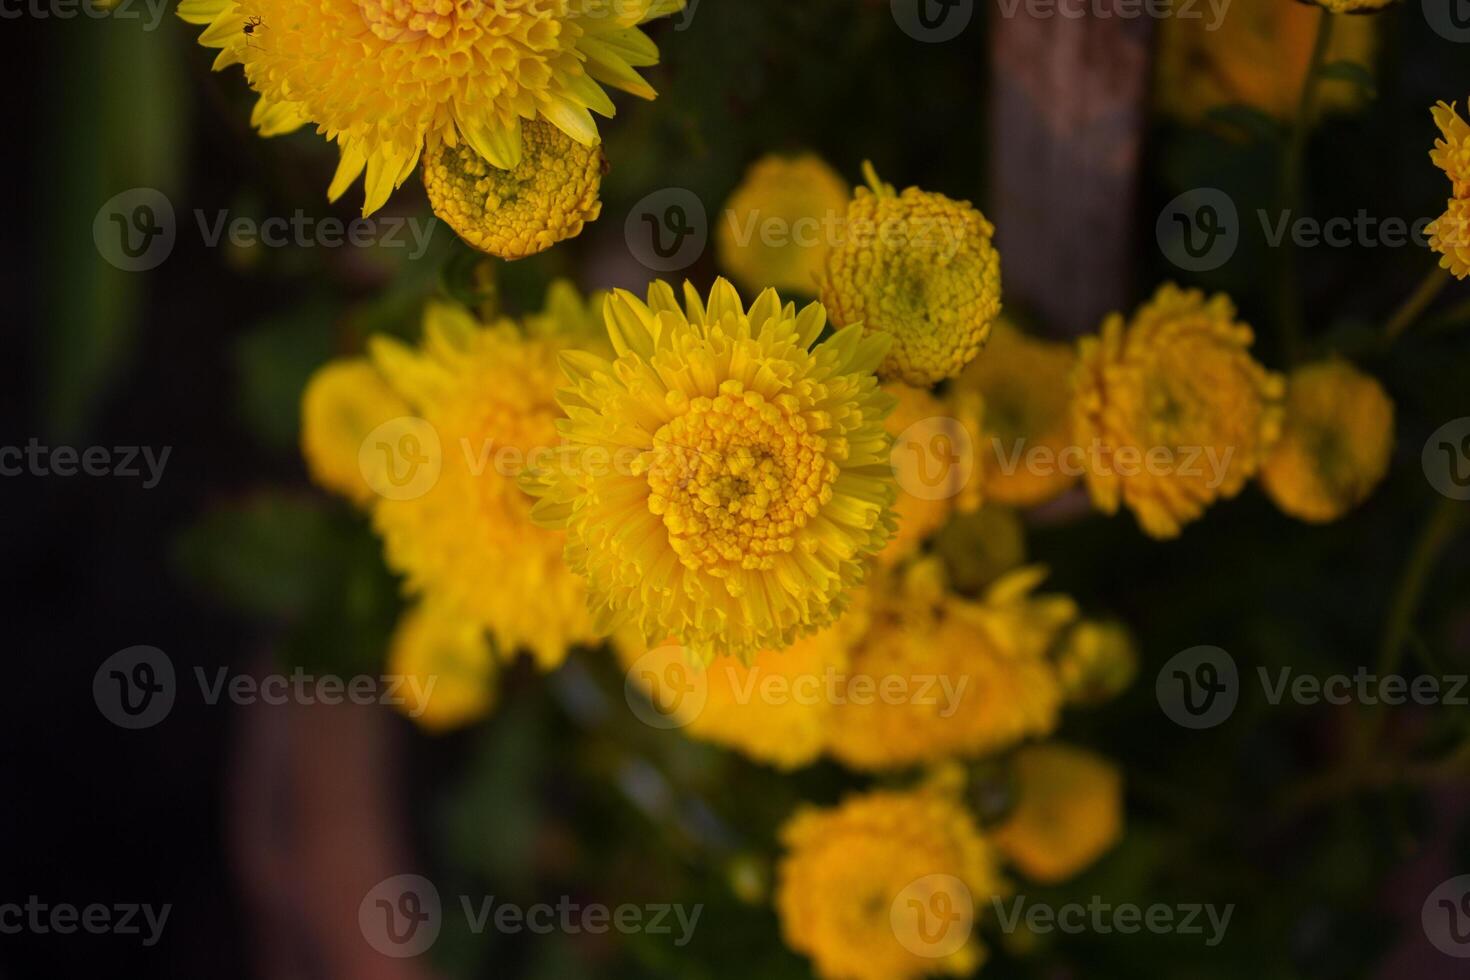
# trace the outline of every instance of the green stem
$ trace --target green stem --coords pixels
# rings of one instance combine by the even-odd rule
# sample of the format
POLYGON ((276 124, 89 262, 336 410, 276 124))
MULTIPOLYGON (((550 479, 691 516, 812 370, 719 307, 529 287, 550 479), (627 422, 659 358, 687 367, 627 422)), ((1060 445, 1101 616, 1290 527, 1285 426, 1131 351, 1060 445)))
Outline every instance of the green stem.
POLYGON ((1451 277, 1448 271, 1436 265, 1391 317, 1385 328, 1385 341, 1390 344, 1399 338, 1412 324, 1416 322, 1449 283, 1451 277))
MULTIPOLYGON (((1443 552, 1456 535, 1464 515, 1462 503, 1446 497, 1442 499, 1429 518, 1416 541, 1399 581, 1384 629, 1378 657, 1377 676, 1383 678, 1396 673, 1402 660, 1403 651, 1422 601, 1423 593, 1435 565, 1443 552)), ((1381 731, 1383 722, 1382 703, 1381 699, 1371 707, 1368 722, 1361 730, 1360 748, 1371 749, 1381 731)))
MULTIPOLYGON (((1295 214, 1303 199, 1303 179, 1307 146, 1317 110, 1318 81, 1332 36, 1335 17, 1323 8, 1320 12, 1317 34, 1302 86, 1301 93, 1282 168, 1279 201, 1282 211, 1295 214)), ((1285 356, 1288 363, 1298 361, 1303 346, 1304 320, 1295 252, 1291 245, 1285 245, 1279 266, 1279 316, 1285 356)))

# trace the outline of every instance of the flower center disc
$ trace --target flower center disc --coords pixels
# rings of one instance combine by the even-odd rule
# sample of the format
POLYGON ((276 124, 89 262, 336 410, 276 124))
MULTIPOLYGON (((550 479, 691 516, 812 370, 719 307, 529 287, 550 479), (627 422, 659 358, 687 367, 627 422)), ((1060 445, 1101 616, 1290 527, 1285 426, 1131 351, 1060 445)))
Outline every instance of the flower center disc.
POLYGON ((718 397, 693 399, 685 413, 659 428, 647 458, 650 512, 660 515, 669 534, 670 546, 686 567, 719 576, 737 568, 764 570, 774 567, 776 555, 793 551, 797 534, 830 498, 838 467, 824 455, 827 440, 808 431, 807 420, 790 406, 777 406, 758 393, 742 391, 739 382, 726 381, 718 397))

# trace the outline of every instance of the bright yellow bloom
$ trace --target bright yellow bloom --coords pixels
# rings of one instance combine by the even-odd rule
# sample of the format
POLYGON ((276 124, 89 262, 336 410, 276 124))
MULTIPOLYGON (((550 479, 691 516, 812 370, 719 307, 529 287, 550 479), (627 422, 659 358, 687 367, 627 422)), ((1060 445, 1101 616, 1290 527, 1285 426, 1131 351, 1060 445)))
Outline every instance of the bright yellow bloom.
POLYGON ((1003 320, 997 323, 985 352, 965 369, 956 383, 957 391, 976 391, 985 405, 984 424, 976 449, 985 499, 1017 507, 1037 506, 1059 496, 1076 482, 1075 470, 1058 464, 1063 451, 1072 444, 1069 381, 1076 359, 1072 345, 1033 339, 1003 320))
POLYGON ((545 669, 559 664, 571 644, 595 641, 582 584, 562 560, 565 536, 531 523, 532 501, 516 485, 521 471, 558 448, 557 421, 563 414, 553 398, 560 356, 591 341, 578 331, 587 318, 575 318, 566 332, 552 329, 556 316, 540 316, 525 333, 508 319, 483 326, 461 308, 436 302, 426 311, 423 342, 417 350, 385 338, 376 338, 371 349, 380 371, 423 419, 416 429, 384 433, 379 447, 391 464, 394 483, 384 486, 373 515, 390 567, 406 576, 409 590, 462 610, 463 615, 491 631, 504 654, 528 648, 545 669))
POLYGON ((1455 105, 1441 101, 1430 111, 1441 134, 1430 154, 1432 162, 1443 171, 1452 183, 1452 195, 1457 198, 1470 197, 1470 126, 1459 114, 1455 105))
POLYGON ((1122 776, 1115 765, 1091 752, 1057 743, 1023 747, 1014 758, 1018 800, 1007 821, 994 831, 995 844, 1027 877, 1045 884, 1055 884, 1070 878, 1092 864, 1121 838, 1123 827, 1122 776))
POLYGON ((1108 700, 1125 690, 1132 682, 1137 671, 1138 655, 1132 635, 1121 623, 1085 620, 1080 622, 1069 632, 1057 655, 1057 670, 1066 699, 1071 703, 1093 704, 1108 700))
POLYGON ((1031 595, 1046 571, 1040 568, 1021 569, 1000 579, 978 603, 945 594, 937 564, 928 560, 908 569, 904 582, 875 598, 869 628, 850 648, 849 659, 850 684, 830 714, 829 737, 831 755, 852 768, 875 770, 934 762, 954 756, 979 756, 1004 749, 1028 737, 1048 734, 1055 729, 1063 697, 1048 655, 1057 638, 1077 616, 1076 605, 1066 597, 1031 595), (938 678, 928 697, 875 697, 870 691, 899 688, 917 694, 926 678, 938 678))
POLYGON ((821 297, 837 327, 861 324, 866 331, 892 334, 894 343, 880 371, 881 376, 924 388, 956 375, 980 352, 1001 309, 1000 258, 992 243, 994 226, 970 204, 911 187, 898 194, 893 186, 880 182, 870 163, 863 164, 868 187, 858 188, 847 209, 841 242, 831 251, 821 283, 821 297))
POLYGON ((447 222, 462 239, 475 248, 510 261, 543 252, 557 242, 578 236, 586 223, 597 219, 602 209, 599 194, 604 158, 600 145, 584 147, 549 123, 534 120, 523 127, 524 155, 515 170, 502 170, 491 165, 466 143, 455 147, 441 145, 425 153, 422 178, 435 214, 447 222))
MULTIPOLYGON (((1293 119, 1299 108, 1301 92, 1322 14, 1307 4, 1269 0, 1235 0, 1217 16, 1164 18, 1159 26, 1154 85, 1155 98, 1162 113, 1190 122, 1202 121, 1215 108, 1247 104, 1282 120, 1293 119)), ((1377 23, 1369 17, 1337 17, 1326 55, 1328 63, 1348 62, 1372 68, 1377 48, 1377 23)), ((1317 83, 1316 102, 1323 112, 1351 110, 1365 103, 1363 88, 1349 80, 1323 79, 1317 83)))
POLYGON ((365 457, 371 466, 376 457, 362 454, 362 446, 370 433, 385 422, 411 413, 409 408, 365 357, 330 361, 314 373, 303 394, 301 412, 301 448, 311 477, 320 486, 344 496, 360 507, 368 507, 376 496, 372 484, 363 471, 361 462, 365 457))
MULTIPOLYGON (((832 701, 827 693, 845 669, 846 652, 842 623, 810 636, 801 637, 786 650, 757 653, 749 665, 734 657, 721 657, 702 667, 685 648, 675 646, 654 651, 656 656, 665 652, 680 666, 678 676, 699 693, 671 706, 670 718, 690 736, 741 752, 749 758, 787 771, 807 765, 819 758, 825 745, 825 720, 832 701)), ((660 696, 655 683, 666 678, 667 664, 642 660, 643 643, 620 641, 615 646, 625 669, 650 700, 660 696)))
POLYGON ((834 622, 865 575, 865 560, 886 545, 894 530, 890 440, 882 426, 893 400, 880 391, 873 372, 886 352, 889 339, 849 328, 816 345, 826 318, 818 303, 799 312, 768 289, 747 309, 730 283, 719 279, 706 302, 687 284, 682 308, 667 283, 653 283, 647 304, 621 290, 607 300, 605 319, 617 357, 613 362, 582 352, 561 359, 570 384, 558 394, 570 418, 561 428, 573 449, 525 483, 537 495, 536 520, 568 532, 567 561, 587 581, 596 629, 606 635, 628 621, 651 647, 672 636, 703 663, 716 655, 748 656, 788 646, 798 637, 834 622))
POLYGON ((1342 360, 1332 360, 1296 369, 1288 378, 1286 416, 1282 438, 1264 464, 1260 477, 1263 488, 1282 511, 1307 522, 1322 523, 1334 521, 1365 500, 1387 474, 1394 441, 1394 405, 1378 382, 1342 360))
POLYGON ((719 261, 741 287, 752 291, 767 287, 803 294, 813 294, 846 209, 849 192, 846 182, 819 157, 810 153, 790 158, 769 154, 753 164, 728 200, 717 231, 719 261))
POLYGON ((328 193, 334 201, 366 170, 365 215, 377 210, 411 173, 421 153, 466 143, 491 166, 514 171, 522 161, 522 123, 542 118, 588 148, 600 140, 592 112, 611 118, 615 110, 603 84, 649 99, 655 94, 635 69, 658 63, 657 47, 637 26, 683 9, 683 0, 503 0, 456 3, 422 0, 182 0, 178 14, 189 23, 206 26, 199 43, 220 50, 215 69, 242 63, 249 85, 260 95, 251 120, 263 136, 279 135, 313 122, 318 132, 339 144, 342 158, 328 193))
POLYGON ((445 732, 468 725, 487 715, 495 702, 498 668, 483 628, 451 608, 426 602, 411 607, 403 613, 391 641, 387 669, 390 674, 405 678, 399 710, 429 732, 445 732))
POLYGON ((1223 293, 1207 300, 1202 293, 1166 284, 1126 322, 1120 313, 1105 320, 1099 336, 1081 339, 1073 386, 1074 436, 1082 452, 1088 487, 1095 505, 1110 515, 1126 503, 1147 535, 1173 539, 1214 500, 1233 498, 1254 474, 1280 434, 1284 381, 1251 358, 1252 329, 1236 320, 1235 307, 1223 293))
POLYGON ((876 792, 849 798, 833 809, 803 808, 780 831, 787 852, 780 864, 776 906, 786 944, 811 958, 815 973, 826 980, 909 980, 931 974, 968 976, 983 962, 985 951, 974 934, 974 916, 1008 887, 997 870, 994 851, 981 835, 971 815, 949 793, 927 788, 908 792, 876 792))
POLYGON ((974 448, 983 413, 980 400, 972 396, 942 400, 927 391, 892 382, 882 389, 895 397, 897 406, 887 423, 887 431, 894 437, 893 460, 899 489, 895 506, 898 522, 897 534, 878 556, 881 563, 892 566, 912 554, 958 510, 973 511, 980 503, 974 448))
POLYGON ((1425 228, 1430 237, 1430 248, 1441 255, 1439 265, 1450 272, 1455 278, 1463 280, 1470 275, 1470 198, 1456 197, 1449 200, 1446 212, 1425 228))

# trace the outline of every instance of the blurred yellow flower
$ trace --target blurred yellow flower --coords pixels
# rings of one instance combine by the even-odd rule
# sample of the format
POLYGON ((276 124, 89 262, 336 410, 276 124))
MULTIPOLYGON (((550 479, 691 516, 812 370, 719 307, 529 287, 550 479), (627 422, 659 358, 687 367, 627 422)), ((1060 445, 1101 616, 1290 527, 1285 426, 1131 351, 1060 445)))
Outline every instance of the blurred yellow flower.
POLYGON ((827 980, 906 980, 936 973, 966 977, 979 967, 986 953, 974 933, 974 915, 1008 887, 997 869, 994 851, 981 835, 971 815, 950 794, 929 788, 906 792, 876 792, 849 798, 833 809, 803 808, 780 831, 787 852, 779 865, 776 905, 786 943, 811 958, 815 974, 827 980))
POLYGON ((849 327, 817 345, 826 317, 819 303, 799 312, 768 289, 747 308, 729 282, 718 280, 706 301, 687 284, 682 308, 670 285, 654 282, 646 304, 623 290, 608 298, 605 317, 616 360, 578 352, 561 358, 569 383, 559 395, 570 419, 561 427, 572 450, 526 479, 526 488, 541 497, 534 512, 540 524, 568 531, 567 561, 587 581, 596 630, 606 635, 628 621, 650 646, 672 636, 702 662, 721 655, 745 657, 780 648, 835 621, 866 574, 865 562, 892 537, 894 489, 884 420, 893 405, 873 376, 889 341, 849 327))
POLYGON ((444 732, 466 726, 487 715, 495 702, 498 668, 483 628, 451 607, 423 601, 404 611, 390 643, 387 672, 406 681, 400 685, 403 701, 397 708, 429 732, 444 732))
MULTIPOLYGON (((544 669, 558 665, 571 644, 595 641, 582 584, 563 561, 564 535, 535 526, 531 520, 532 500, 517 487, 519 474, 542 457, 554 455, 561 441, 556 426, 563 413, 554 400, 559 356, 592 343, 579 331, 588 318, 576 319, 565 332, 548 329, 555 317, 537 317, 540 328, 525 332, 507 318, 483 325, 460 307, 435 302, 426 311, 423 343, 416 349, 386 338, 375 338, 371 350, 379 369, 420 418, 380 433, 374 441, 392 469, 374 507, 374 526, 383 538, 388 565, 406 576, 408 590, 454 607, 490 631, 505 655, 528 648, 544 669)), ((564 305, 568 286, 555 290, 564 305)))
POLYGON ((1288 377, 1286 415, 1282 438, 1264 464, 1260 477, 1263 488, 1282 511, 1307 522, 1322 523, 1334 521, 1365 500, 1386 475, 1394 442, 1394 405, 1378 382, 1342 360, 1333 360, 1298 368, 1288 377))
MULTIPOLYGON (((392 389, 367 358, 335 359, 317 370, 304 389, 301 411, 301 448, 310 476, 319 486, 342 495, 360 507, 367 508, 376 496, 372 485, 362 470, 362 446, 370 433, 384 423, 410 413, 409 407, 392 389)), ((375 465, 376 456, 367 455, 368 465, 375 465)))
POLYGON ((1398 2, 1398 0, 1311 0, 1332 14, 1369 13, 1379 11, 1398 2))
POLYGON ((1093 704, 1108 700, 1125 690, 1132 682, 1137 672, 1138 655, 1132 634, 1121 623, 1083 619, 1069 632, 1057 655, 1057 670, 1065 696, 1070 703, 1093 704))
POLYGON ((1432 162, 1443 171, 1452 183, 1452 195, 1457 198, 1470 197, 1470 125, 1459 114, 1454 104, 1440 101, 1430 110, 1441 135, 1430 154, 1432 162))
POLYGON ((1166 284, 1127 321, 1118 313, 1105 320, 1099 336, 1081 339, 1073 386, 1074 434, 1094 504, 1109 515, 1126 503, 1147 535, 1173 539, 1214 500, 1234 498, 1256 471, 1280 434, 1284 383, 1280 376, 1267 371, 1250 356, 1252 329, 1236 320, 1235 307, 1224 294, 1208 299, 1201 293, 1166 284))
POLYGON ((880 182, 871 164, 863 164, 868 186, 858 188, 847 208, 841 240, 829 255, 820 285, 820 295, 837 327, 861 324, 866 332, 891 334, 894 343, 880 370, 881 376, 924 388, 956 375, 980 352, 1001 309, 1000 257, 992 243, 994 226, 970 204, 911 187, 898 194, 893 186, 880 182))
POLYGON ((984 424, 976 449, 986 500, 1018 507, 1038 506, 1060 495, 1077 482, 1075 472, 1057 465, 1064 449, 1072 444, 1069 381, 1077 357, 1071 345, 1031 338, 1004 320, 997 322, 983 356, 970 363, 956 383, 956 390, 977 392, 985 405, 984 424))
POLYGON ((887 430, 894 438, 894 468, 899 488, 895 505, 898 522, 897 534, 879 554, 880 563, 894 565, 916 552, 925 540, 942 527, 956 510, 973 511, 980 502, 978 479, 975 474, 975 440, 983 413, 979 398, 969 396, 941 399, 928 391, 897 383, 884 384, 883 390, 896 398, 897 406, 887 422, 887 430))
POLYGON ((220 50, 214 69, 242 63, 249 84, 259 95, 251 121, 265 137, 290 132, 309 122, 340 147, 340 163, 328 193, 334 201, 366 170, 365 216, 377 210, 411 173, 421 153, 466 143, 491 166, 513 171, 522 161, 522 122, 544 119, 587 148, 600 141, 592 112, 611 118, 615 110, 603 84, 649 99, 655 94, 635 69, 658 63, 658 49, 637 25, 682 10, 684 0, 581 0, 575 3, 516 0, 467 4, 398 0, 183 0, 177 13, 188 23, 205 26, 199 43, 220 50))
POLYGON ((1446 212, 1425 228, 1429 236, 1431 249, 1441 255, 1439 265, 1450 272, 1457 279, 1464 279, 1470 275, 1470 198, 1455 197, 1449 201, 1446 212))
POLYGON ((1048 885, 1067 880, 1092 864, 1121 838, 1123 827, 1122 774, 1108 760, 1087 751, 1054 742, 1021 748, 1014 757, 1017 786, 1017 804, 1005 822, 993 831, 995 846, 1029 878, 1048 885))
MULTIPOLYGON (((699 696, 686 697, 669 713, 674 723, 690 736, 741 752, 752 759, 787 771, 807 765, 819 758, 825 745, 825 721, 831 702, 828 692, 846 668, 846 653, 843 623, 797 640, 787 650, 759 652, 748 665, 736 657, 719 657, 707 665, 699 665, 684 647, 665 648, 691 686, 698 685, 699 696)), ((655 685, 666 678, 667 663, 645 659, 642 642, 615 643, 624 670, 651 701, 661 696, 655 685)))
POLYGON ((587 222, 596 220, 602 210, 599 196, 604 158, 600 145, 584 147, 549 123, 534 120, 523 127, 524 158, 513 170, 496 169, 467 144, 451 147, 444 144, 425 152, 422 178, 434 213, 449 224, 464 241, 483 252, 511 261, 542 252, 560 241, 578 236, 587 222))
POLYGON ((753 291, 768 287, 800 294, 815 294, 818 276, 831 249, 846 210, 849 189, 845 181, 819 157, 809 153, 794 157, 767 155, 752 165, 727 202, 716 234, 720 263, 743 289, 753 291))
MULTIPOLYGON (((1321 14, 1308 4, 1267 0, 1232 0, 1227 10, 1197 18, 1169 17, 1160 21, 1154 79, 1155 100, 1161 112, 1191 123, 1203 119, 1213 108, 1245 104, 1284 120, 1296 116, 1321 14)), ((1376 23, 1370 18, 1337 18, 1326 55, 1327 63, 1346 62, 1372 67, 1377 46, 1376 23)), ((1322 111, 1351 110, 1366 101, 1360 87, 1349 80, 1325 79, 1318 81, 1317 104, 1322 111)))
POLYGON ((1060 634, 1078 616, 1075 604, 1066 597, 1031 595, 1046 572, 1038 567, 1016 570, 997 581, 977 603, 947 594, 938 563, 928 559, 906 569, 901 583, 875 594, 868 628, 849 648, 849 684, 840 694, 828 721, 831 756, 853 768, 875 770, 939 761, 954 756, 978 756, 1004 749, 1028 737, 1049 734, 1057 725, 1063 695, 1048 655, 1060 634))

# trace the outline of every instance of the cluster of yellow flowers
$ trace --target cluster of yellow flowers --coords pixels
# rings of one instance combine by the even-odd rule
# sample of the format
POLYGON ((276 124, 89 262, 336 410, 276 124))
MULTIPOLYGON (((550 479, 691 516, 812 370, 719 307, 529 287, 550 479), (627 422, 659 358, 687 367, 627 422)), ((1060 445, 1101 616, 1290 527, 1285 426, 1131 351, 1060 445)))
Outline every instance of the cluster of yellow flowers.
POLYGON ((872 792, 849 798, 835 808, 801 810, 784 827, 780 838, 788 851, 780 863, 776 903, 787 944, 809 956, 818 975, 831 980, 905 980, 933 974, 968 976, 983 963, 987 952, 975 934, 977 919, 992 902, 1012 890, 1001 866, 1007 862, 1024 875, 1046 885, 1067 879, 1093 863, 1115 845, 1122 831, 1122 780, 1114 765, 1091 753, 1054 742, 1021 749, 1010 762, 1014 784, 1012 808, 994 827, 982 828, 965 803, 966 778, 962 771, 943 767, 913 790, 872 792))
POLYGON ((604 84, 650 100, 656 94, 636 69, 657 64, 658 50, 639 25, 683 10, 685 0, 499 0, 493 3, 452 3, 429 0, 182 0, 178 16, 203 28, 199 42, 219 50, 215 70, 239 63, 258 98, 251 121, 265 137, 287 133, 309 123, 340 147, 340 162, 327 194, 334 201, 365 173, 364 216, 381 208, 424 156, 424 178, 435 209, 468 243, 505 259, 521 258, 579 233, 584 222, 597 218, 601 159, 595 113, 609 118, 616 112, 604 84))

